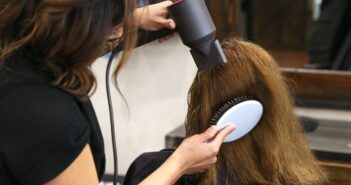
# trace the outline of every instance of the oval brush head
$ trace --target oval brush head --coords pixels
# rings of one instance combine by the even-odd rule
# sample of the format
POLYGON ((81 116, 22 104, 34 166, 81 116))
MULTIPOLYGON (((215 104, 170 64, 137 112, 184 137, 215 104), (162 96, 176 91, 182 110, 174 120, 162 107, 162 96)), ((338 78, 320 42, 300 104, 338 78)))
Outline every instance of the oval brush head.
POLYGON ((237 124, 237 128, 224 139, 224 142, 231 142, 239 139, 251 131, 257 124, 260 120, 262 116, 263 112, 263 107, 261 103, 256 100, 252 99, 252 97, 246 96, 241 96, 233 99, 229 101, 224 104, 215 112, 210 120, 211 124, 217 125, 220 129, 231 123, 237 124))

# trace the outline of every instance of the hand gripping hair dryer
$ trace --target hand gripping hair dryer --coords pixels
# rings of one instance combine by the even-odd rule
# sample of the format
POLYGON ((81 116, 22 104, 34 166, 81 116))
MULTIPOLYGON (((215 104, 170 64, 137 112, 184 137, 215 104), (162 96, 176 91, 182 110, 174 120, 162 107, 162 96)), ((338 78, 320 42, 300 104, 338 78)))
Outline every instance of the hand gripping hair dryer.
POLYGON ((211 17, 204 0, 177 0, 168 8, 172 19, 176 22, 178 32, 184 44, 189 47, 193 58, 199 70, 203 70, 213 68, 220 65, 225 64, 227 61, 221 46, 218 40, 216 40, 216 28, 211 17))
MULTIPOLYGON (((172 19, 176 22, 177 27, 176 30, 179 34, 184 44, 190 48, 192 56, 199 70, 203 70, 213 68, 220 65, 225 64, 227 60, 224 54, 221 46, 218 40, 216 40, 216 28, 206 6, 204 0, 176 0, 173 5, 168 8, 172 19)), ((165 29, 153 32, 139 31, 137 47, 152 41, 170 34, 174 32, 174 30, 165 29)))

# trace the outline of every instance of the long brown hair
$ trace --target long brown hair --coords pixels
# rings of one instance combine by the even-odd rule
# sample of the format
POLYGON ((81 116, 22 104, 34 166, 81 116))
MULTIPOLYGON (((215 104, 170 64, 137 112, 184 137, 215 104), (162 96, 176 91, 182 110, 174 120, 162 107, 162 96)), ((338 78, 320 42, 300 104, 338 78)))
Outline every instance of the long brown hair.
MULTIPOLYGON (((127 50, 133 47, 135 41, 136 31, 133 25, 133 21, 127 21, 134 18, 132 13, 136 6, 136 0, 1 0, 0 5, 0 67, 5 67, 6 60, 11 56, 19 54, 33 59, 41 70, 49 72, 53 77, 52 83, 78 98, 86 98, 95 86, 95 78, 91 71, 90 66, 97 58, 103 54, 108 37, 114 26, 123 22, 125 31, 125 47, 127 50)), ((128 52, 125 53, 121 64, 123 64, 128 56, 128 52)))
POLYGON ((216 185, 218 170, 225 171, 227 183, 234 177, 242 184, 247 185, 251 184, 288 185, 309 185, 320 184, 327 178, 319 166, 304 139, 303 132, 299 122, 293 111, 292 101, 286 86, 275 62, 267 52, 261 48, 253 44, 235 39, 231 39, 223 43, 224 50, 228 60, 228 64, 215 69, 198 72, 189 92, 189 104, 186 125, 186 135, 189 136, 205 131, 209 126, 211 116, 218 106, 234 97, 245 95, 252 96, 263 104, 264 108, 264 114, 258 125, 249 134, 234 142, 222 145, 218 157, 219 163, 199 177, 197 177, 202 185, 216 185))

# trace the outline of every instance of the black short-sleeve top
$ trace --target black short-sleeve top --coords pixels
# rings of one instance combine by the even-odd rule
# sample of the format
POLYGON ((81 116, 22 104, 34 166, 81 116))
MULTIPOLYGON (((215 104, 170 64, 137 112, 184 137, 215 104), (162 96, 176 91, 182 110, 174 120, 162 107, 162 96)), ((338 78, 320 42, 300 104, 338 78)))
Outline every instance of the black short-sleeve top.
POLYGON ((90 101, 80 101, 71 95, 61 89, 51 85, 49 75, 41 72, 34 67, 30 59, 23 57, 11 57, 7 63, 6 69, 0 69, 0 185, 38 185, 49 181, 65 170, 75 159, 86 145, 90 145, 99 179, 101 179, 104 172, 105 164, 105 160, 103 139, 93 107, 90 101))

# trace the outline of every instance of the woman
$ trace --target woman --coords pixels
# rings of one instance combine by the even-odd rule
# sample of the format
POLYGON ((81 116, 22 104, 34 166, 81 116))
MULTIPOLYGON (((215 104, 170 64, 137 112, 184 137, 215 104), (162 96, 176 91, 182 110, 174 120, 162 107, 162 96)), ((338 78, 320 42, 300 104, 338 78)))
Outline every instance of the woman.
MULTIPOLYGON (((123 36, 125 52, 115 74, 123 67, 130 53, 126 52, 134 47, 136 30, 140 28, 149 31, 157 30, 165 27, 175 29, 174 21, 167 19, 167 7, 171 5, 171 0, 147 7, 147 12, 142 9, 136 9, 134 1, 110 0, 1 0, 0 5, 0 185, 35 184, 58 185, 98 185, 104 172, 105 160, 102 136, 93 108, 88 98, 95 86, 95 78, 90 69, 91 64, 104 52, 109 38, 123 36)), ((203 171, 216 162, 216 154, 225 136, 233 130, 234 126, 230 126, 221 131, 214 127, 185 141, 179 149, 159 168, 140 184, 173 184, 182 174, 203 171)))
POLYGON ((223 48, 228 60, 227 64, 219 68, 198 72, 189 92, 189 104, 186 125, 186 133, 188 137, 201 132, 209 126, 212 114, 224 103, 236 97, 245 95, 251 96, 261 102, 264 108, 263 116, 259 123, 249 134, 234 142, 224 144, 220 150, 217 165, 210 168, 206 173, 192 177, 193 184, 209 185, 220 184, 235 185, 239 184, 246 185, 258 184, 275 185, 321 185, 326 179, 325 175, 317 163, 304 139, 301 127, 297 118, 294 114, 292 102, 285 84, 276 64, 269 54, 261 48, 253 44, 235 39, 231 39, 223 43, 223 48))

